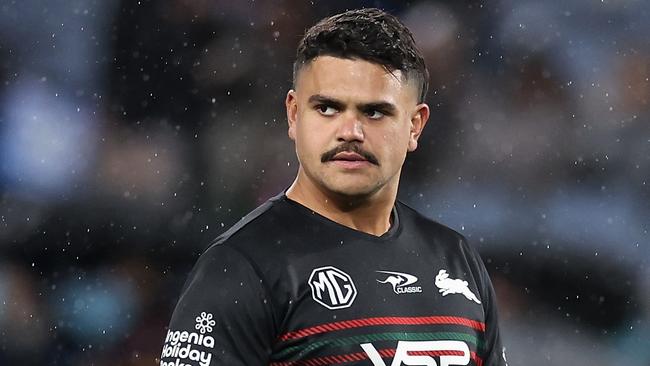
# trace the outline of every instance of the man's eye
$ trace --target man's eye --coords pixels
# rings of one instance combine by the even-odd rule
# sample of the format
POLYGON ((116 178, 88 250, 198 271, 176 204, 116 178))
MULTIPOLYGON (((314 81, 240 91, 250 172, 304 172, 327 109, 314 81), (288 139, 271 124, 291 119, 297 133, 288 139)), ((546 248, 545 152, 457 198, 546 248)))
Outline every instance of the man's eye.
POLYGON ((316 107, 319 113, 325 116, 333 116, 337 111, 336 109, 330 106, 324 105, 320 105, 316 107))
POLYGON ((377 110, 371 110, 366 113, 369 119, 379 119, 385 116, 384 115, 382 112, 381 112, 377 110))

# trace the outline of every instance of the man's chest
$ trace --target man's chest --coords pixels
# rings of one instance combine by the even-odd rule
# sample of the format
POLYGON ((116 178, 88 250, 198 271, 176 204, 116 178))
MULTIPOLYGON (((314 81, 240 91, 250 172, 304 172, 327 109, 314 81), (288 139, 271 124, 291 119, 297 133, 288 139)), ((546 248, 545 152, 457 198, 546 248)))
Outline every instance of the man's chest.
POLYGON ((458 365, 479 364, 485 323, 479 284, 467 264, 456 254, 442 251, 437 253, 425 248, 418 250, 403 250, 370 247, 355 251, 335 250, 307 254, 291 260, 286 276, 291 285, 289 303, 281 325, 282 333, 276 341, 272 356, 275 365, 458 365))

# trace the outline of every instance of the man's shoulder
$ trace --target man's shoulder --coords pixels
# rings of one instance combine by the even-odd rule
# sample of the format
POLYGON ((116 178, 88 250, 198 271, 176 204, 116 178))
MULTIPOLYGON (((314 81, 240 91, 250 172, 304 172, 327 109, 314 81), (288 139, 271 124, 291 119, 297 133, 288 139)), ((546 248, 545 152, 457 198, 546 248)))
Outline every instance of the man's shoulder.
POLYGON ((473 269, 472 271, 478 274, 479 278, 487 278, 481 269, 481 258, 477 248, 470 244, 466 237, 459 232, 426 216, 420 212, 401 202, 400 203, 400 208, 407 222, 404 226, 409 226, 407 230, 411 230, 418 233, 414 235, 436 248, 449 254, 453 254, 454 258, 463 258, 473 269))
POLYGON ((401 213, 400 218, 401 224, 406 231, 410 231, 415 236, 422 238, 428 243, 435 246, 440 249, 445 248, 454 252, 459 252, 472 257, 478 257, 478 252, 469 243, 466 237, 458 231, 427 216, 402 201, 397 201, 398 209, 401 213))
POLYGON ((228 246, 238 251, 242 251, 246 252, 257 248, 261 249, 263 243, 269 238, 274 235, 278 235, 286 225, 286 218, 283 218, 282 208, 280 208, 284 200, 284 195, 280 194, 271 198, 247 214, 231 227, 210 242, 205 252, 213 251, 217 248, 223 246, 228 246))
POLYGON ((398 210, 400 211, 402 224, 410 230, 416 230, 421 231, 427 234, 431 237, 440 238, 443 242, 452 243, 456 243, 463 246, 467 245, 467 240, 463 235, 454 229, 431 218, 402 201, 397 201, 398 210))

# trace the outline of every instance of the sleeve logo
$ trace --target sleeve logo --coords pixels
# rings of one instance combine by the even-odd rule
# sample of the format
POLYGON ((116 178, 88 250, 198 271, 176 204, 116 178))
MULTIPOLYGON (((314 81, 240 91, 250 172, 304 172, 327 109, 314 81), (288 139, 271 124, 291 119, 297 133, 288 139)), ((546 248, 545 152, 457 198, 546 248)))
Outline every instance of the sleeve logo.
POLYGON ((351 306, 357 294, 357 290, 350 276, 342 270, 332 266, 325 266, 313 270, 309 278, 308 282, 311 288, 312 298, 318 303, 331 310, 346 308, 351 306))
POLYGON ((212 327, 216 324, 215 320, 212 319, 213 317, 214 316, 210 313, 203 312, 199 315, 201 316, 196 317, 196 322, 195 329, 200 331, 201 334, 205 334, 207 332, 212 332, 213 328, 212 327))
POLYGON ((439 292, 444 296, 451 294, 462 294, 469 300, 476 302, 477 304, 481 304, 481 301, 477 298, 475 294, 470 291, 468 287, 468 282, 460 279, 455 279, 449 278, 449 275, 445 269, 441 269, 435 278, 435 285, 439 288, 439 292))
POLYGON ((198 332, 183 330, 168 330, 162 352, 160 366, 189 366, 193 365, 206 366, 210 366, 212 359, 212 351, 215 346, 215 339, 209 335, 205 335, 206 332, 212 332, 213 327, 216 323, 211 313, 201 312, 201 314, 195 318, 196 323, 195 328, 198 332))

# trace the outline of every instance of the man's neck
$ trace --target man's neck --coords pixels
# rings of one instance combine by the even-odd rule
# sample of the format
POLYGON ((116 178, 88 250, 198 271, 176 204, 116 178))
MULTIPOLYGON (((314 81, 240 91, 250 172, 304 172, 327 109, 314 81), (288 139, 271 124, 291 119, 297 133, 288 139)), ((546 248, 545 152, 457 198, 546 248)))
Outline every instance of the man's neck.
POLYGON ((396 189, 392 193, 389 187, 383 187, 386 191, 378 192, 370 197, 357 200, 332 193, 324 192, 309 183, 297 178, 287 191, 286 196, 290 199, 333 221, 350 228, 376 236, 381 236, 391 228, 391 214, 396 198, 396 189))

